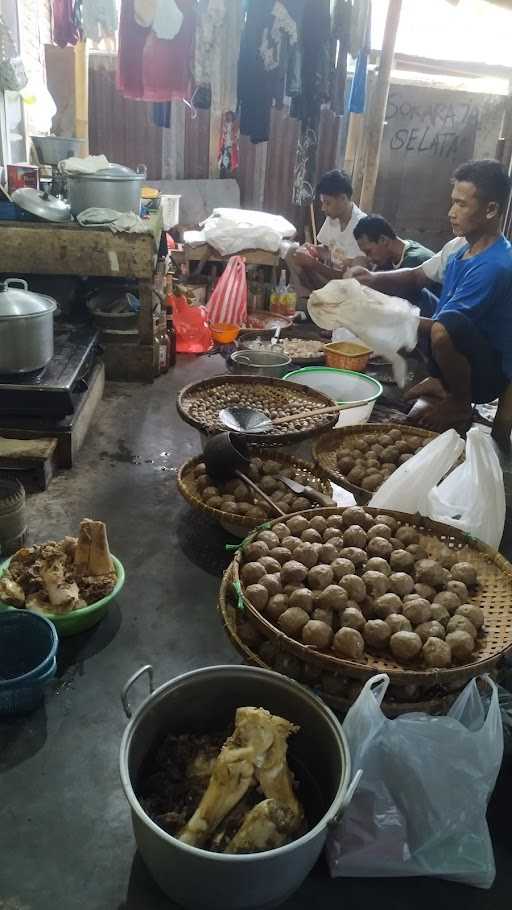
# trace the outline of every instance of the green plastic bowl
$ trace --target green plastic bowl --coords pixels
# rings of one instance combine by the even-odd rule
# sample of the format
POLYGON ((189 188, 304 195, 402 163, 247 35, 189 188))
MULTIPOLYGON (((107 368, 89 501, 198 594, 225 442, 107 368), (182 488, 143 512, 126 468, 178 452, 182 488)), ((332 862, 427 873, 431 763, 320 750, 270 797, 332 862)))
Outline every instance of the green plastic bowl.
MULTIPOLYGON (((60 614, 46 613, 42 614, 55 625, 59 636, 66 637, 88 630, 98 623, 106 614, 109 603, 120 593, 125 581, 125 573, 123 565, 116 557, 112 556, 117 578, 115 586, 111 593, 95 603, 86 606, 66 614, 60 614)), ((11 560, 7 559, 0 566, 0 577, 4 575, 7 570, 11 560)), ((18 609, 0 601, 0 611, 18 609)))

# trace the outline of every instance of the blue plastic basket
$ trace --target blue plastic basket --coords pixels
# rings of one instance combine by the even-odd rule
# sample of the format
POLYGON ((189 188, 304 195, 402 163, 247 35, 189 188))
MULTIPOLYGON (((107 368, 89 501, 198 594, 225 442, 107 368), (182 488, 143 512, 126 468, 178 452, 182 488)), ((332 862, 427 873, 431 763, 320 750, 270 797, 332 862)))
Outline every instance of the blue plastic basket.
POLYGON ((35 613, 15 610, 0 614, 0 714, 10 714, 25 713, 34 709, 42 701, 45 685, 56 675, 56 655, 58 644, 58 637, 55 627, 48 619, 35 613))

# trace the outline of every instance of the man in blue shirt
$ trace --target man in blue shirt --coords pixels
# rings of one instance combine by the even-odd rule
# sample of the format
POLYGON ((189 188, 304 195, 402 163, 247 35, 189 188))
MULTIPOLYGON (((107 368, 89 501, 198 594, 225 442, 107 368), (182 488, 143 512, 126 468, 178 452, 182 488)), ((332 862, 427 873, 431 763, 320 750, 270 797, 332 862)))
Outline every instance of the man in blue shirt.
POLYGON ((501 164, 493 159, 467 162, 458 167, 453 178, 452 201, 449 218, 454 234, 461 239, 448 243, 440 253, 417 268, 389 272, 371 273, 357 268, 352 274, 361 282, 382 292, 421 301, 420 346, 428 353, 429 377, 410 390, 405 397, 416 402, 408 416, 411 423, 440 431, 453 426, 461 430, 471 423, 472 403, 490 402, 499 397, 499 404, 493 428, 493 436, 503 448, 509 449, 512 426, 512 247, 501 232, 501 223, 510 193, 510 180, 501 164), (438 280, 443 282, 439 299, 428 293, 438 280))

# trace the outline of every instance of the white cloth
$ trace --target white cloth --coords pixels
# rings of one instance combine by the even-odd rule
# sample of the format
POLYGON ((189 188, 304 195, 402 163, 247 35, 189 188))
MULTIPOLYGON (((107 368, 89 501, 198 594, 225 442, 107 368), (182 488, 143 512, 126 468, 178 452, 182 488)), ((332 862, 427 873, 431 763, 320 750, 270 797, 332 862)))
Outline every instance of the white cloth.
POLYGON ((365 215, 354 203, 352 207, 352 211, 351 218, 346 226, 342 231, 339 220, 326 217, 325 221, 317 235, 318 242, 327 245, 330 251, 333 265, 342 264, 343 260, 348 259, 353 259, 364 255, 358 245, 353 233, 354 229, 358 223, 365 215))
POLYGON ((446 244, 441 250, 428 260, 421 264, 421 268, 429 280, 442 284, 449 258, 458 251, 461 247, 467 243, 465 237, 455 237, 446 244))
POLYGON ((115 210, 91 207, 79 213, 77 220, 80 225, 85 227, 90 226, 108 226, 113 233, 123 232, 132 233, 146 233, 151 231, 150 226, 134 213, 122 213, 115 210))
POLYGON ((65 159, 59 163, 59 167, 60 171, 66 174, 93 174, 98 171, 109 167, 109 161, 103 154, 96 156, 88 156, 84 158, 72 157, 65 159))
POLYGON ((278 252, 284 238, 292 239, 295 235, 296 231, 294 226, 281 216, 259 211, 251 211, 240 209, 216 208, 206 221, 201 226, 207 243, 214 247, 221 255, 232 255, 247 249, 259 249, 271 252, 278 252))
POLYGON ((181 29, 184 17, 183 14, 176 4, 175 0, 157 0, 157 5, 153 21, 152 28, 158 38, 166 40, 172 40, 177 36, 181 29))
POLYGON ((156 12, 157 0, 134 0, 134 17, 137 24, 142 27, 148 27, 152 26, 154 18, 156 12))
POLYGON ((99 41, 106 36, 114 35, 118 27, 118 14, 116 0, 82 0, 82 25, 84 37, 95 41, 99 41))

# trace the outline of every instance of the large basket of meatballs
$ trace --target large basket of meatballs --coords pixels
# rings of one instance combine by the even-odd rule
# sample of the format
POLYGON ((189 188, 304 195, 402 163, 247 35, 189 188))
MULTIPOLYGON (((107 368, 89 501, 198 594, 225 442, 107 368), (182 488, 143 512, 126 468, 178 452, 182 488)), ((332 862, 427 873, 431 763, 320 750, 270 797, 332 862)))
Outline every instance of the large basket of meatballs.
POLYGON ((280 646, 301 659, 353 678, 365 679, 380 671, 388 673, 393 683, 459 683, 493 667, 512 645, 512 567, 499 553, 448 526, 420 517, 396 512, 350 507, 306 512, 275 521, 247 538, 233 561, 233 578, 243 605, 264 637, 279 640, 280 646))

